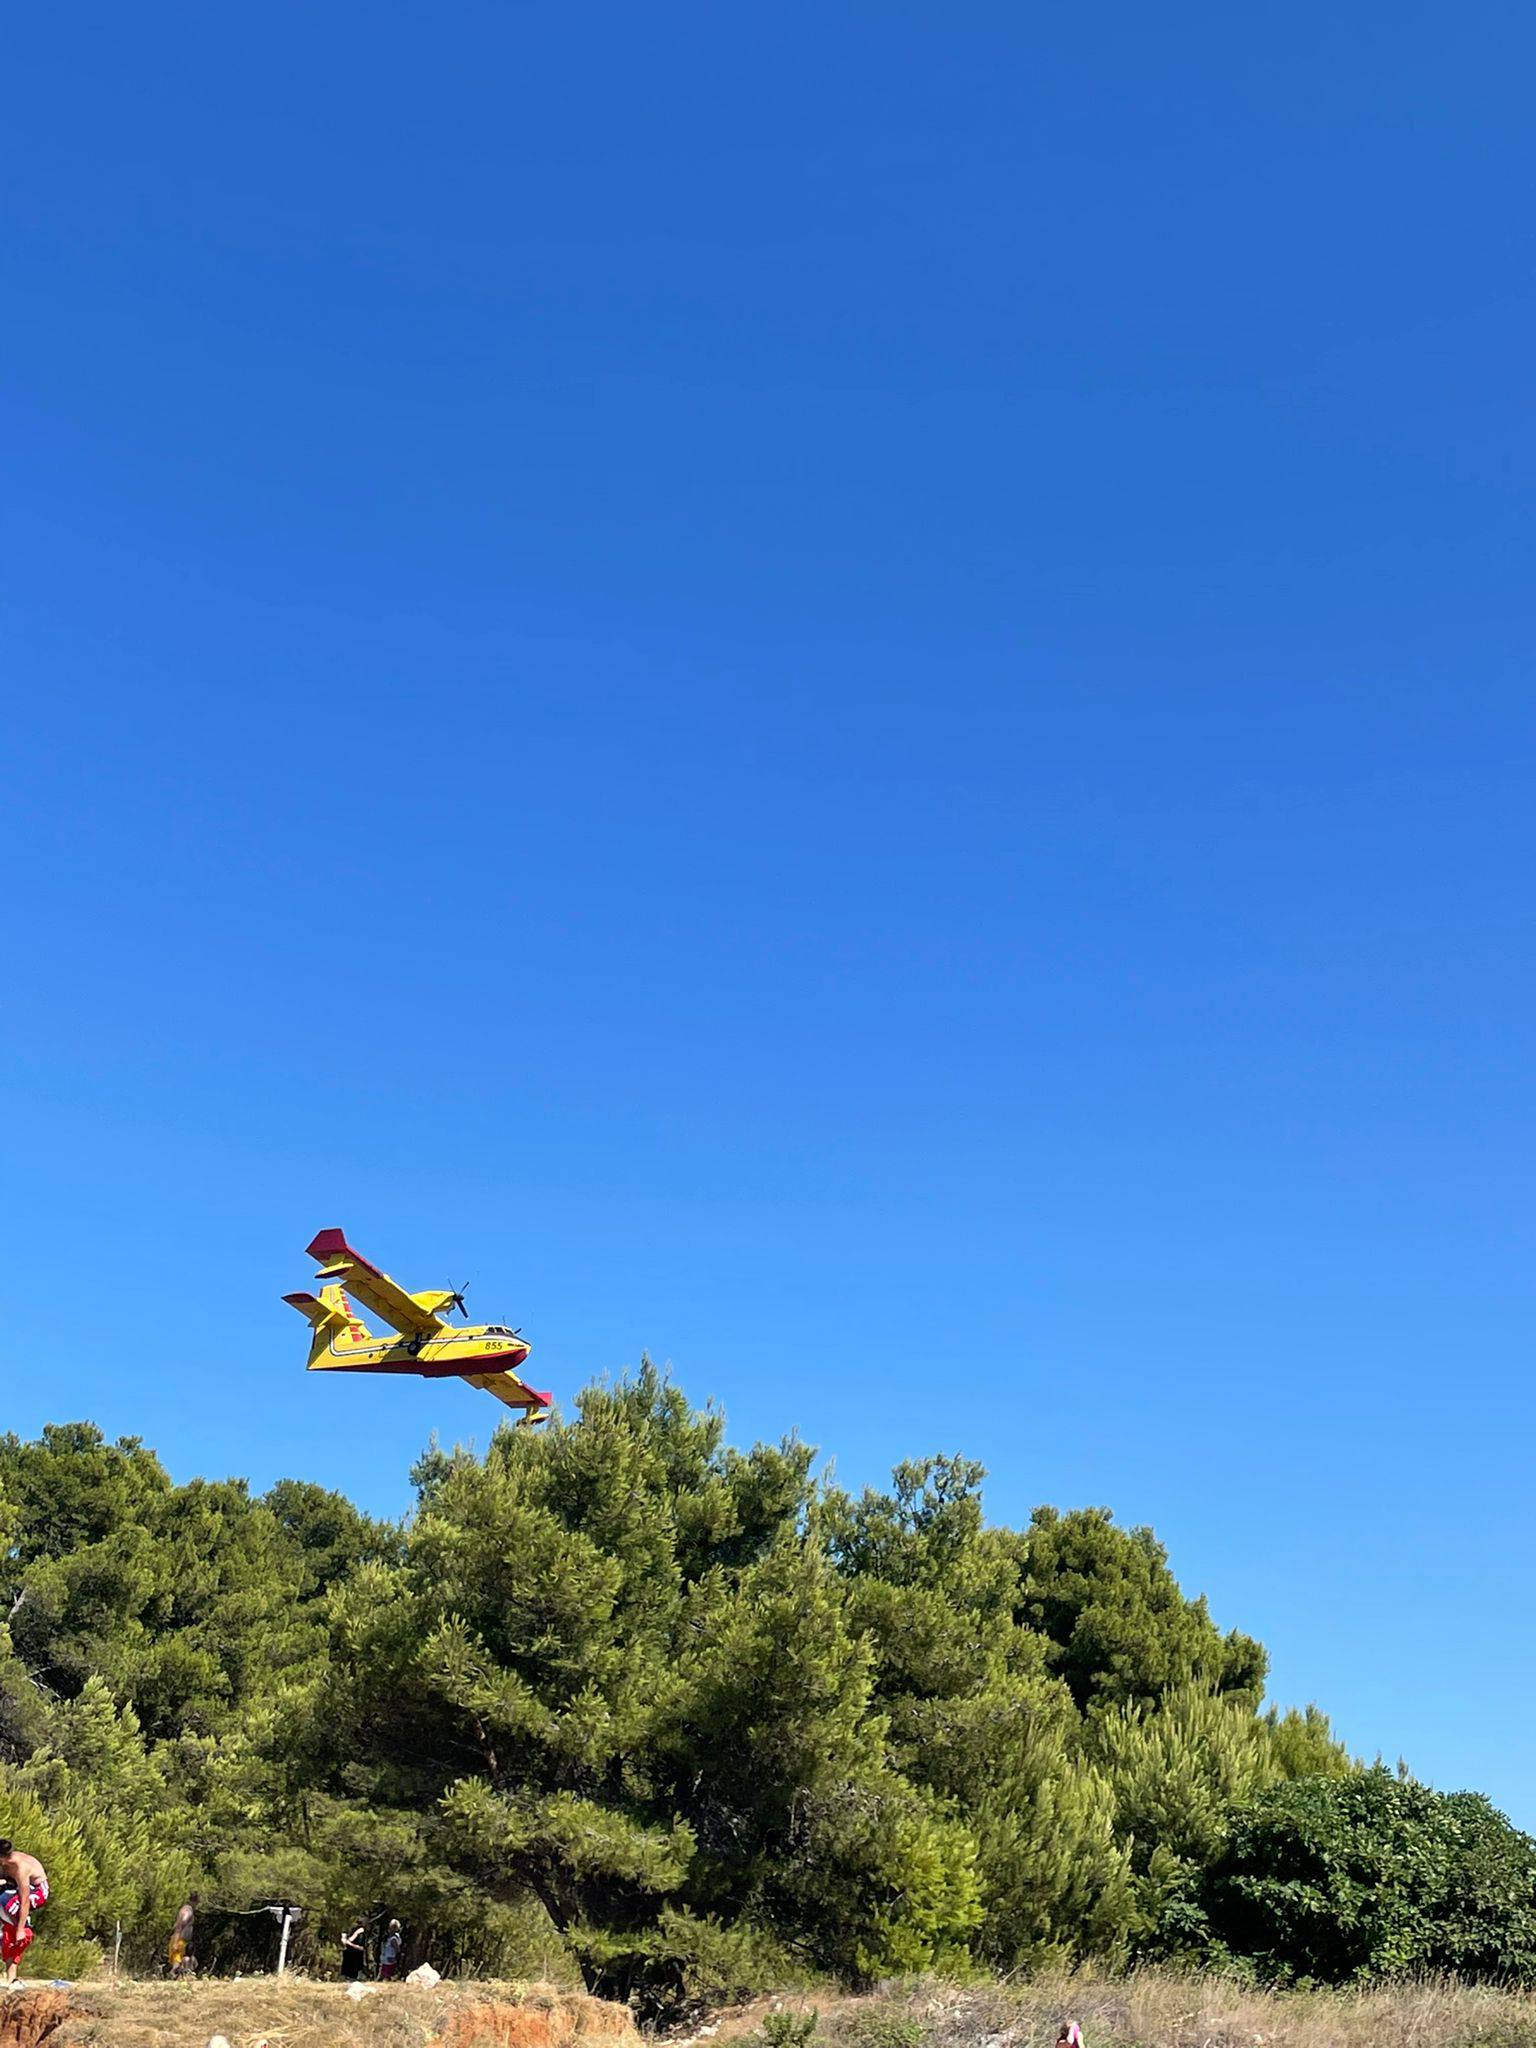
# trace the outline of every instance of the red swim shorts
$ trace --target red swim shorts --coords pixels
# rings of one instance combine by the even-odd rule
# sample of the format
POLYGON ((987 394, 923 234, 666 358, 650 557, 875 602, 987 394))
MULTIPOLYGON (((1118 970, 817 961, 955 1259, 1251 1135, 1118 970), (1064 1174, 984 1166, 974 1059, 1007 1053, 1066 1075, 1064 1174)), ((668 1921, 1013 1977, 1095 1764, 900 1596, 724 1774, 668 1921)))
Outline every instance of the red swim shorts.
MULTIPOLYGON (((16 1924, 20 1914, 20 1898, 15 1886, 7 1885, 0 1892, 0 1960, 7 1966, 17 1963, 35 1938, 35 1929, 29 1917, 28 1924, 18 1932, 16 1924)), ((49 1894, 47 1883, 34 1879, 29 1885, 29 1915, 47 1903, 49 1894)))

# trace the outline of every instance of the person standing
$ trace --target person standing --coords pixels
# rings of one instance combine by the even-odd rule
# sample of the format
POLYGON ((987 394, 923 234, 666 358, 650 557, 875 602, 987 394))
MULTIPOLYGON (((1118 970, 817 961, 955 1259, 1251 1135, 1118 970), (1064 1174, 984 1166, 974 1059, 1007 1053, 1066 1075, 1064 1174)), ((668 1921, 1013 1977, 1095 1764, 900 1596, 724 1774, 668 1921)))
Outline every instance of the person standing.
POLYGON ((178 1910, 168 1944, 167 1955, 170 1976, 175 1980, 196 1969, 195 1958, 190 1951, 199 1899, 197 1892, 191 1892, 178 1910))
POLYGON ((381 1981, 393 1979, 398 1973, 403 1945, 403 1938, 400 1920, 391 1918, 380 1954, 378 1976, 381 1981))
POLYGON ((365 1967, 366 1955, 367 1924, 365 1919, 360 1919, 341 1937, 341 1955, 340 1960, 341 1974, 344 1980, 353 1981, 360 1977, 365 1967))
POLYGON ((7 1988, 15 1984, 20 1959, 35 1937, 32 1915, 49 1901, 49 1884, 43 1865, 36 1857, 16 1849, 8 1838, 0 1838, 0 1957, 4 1963, 7 1988))

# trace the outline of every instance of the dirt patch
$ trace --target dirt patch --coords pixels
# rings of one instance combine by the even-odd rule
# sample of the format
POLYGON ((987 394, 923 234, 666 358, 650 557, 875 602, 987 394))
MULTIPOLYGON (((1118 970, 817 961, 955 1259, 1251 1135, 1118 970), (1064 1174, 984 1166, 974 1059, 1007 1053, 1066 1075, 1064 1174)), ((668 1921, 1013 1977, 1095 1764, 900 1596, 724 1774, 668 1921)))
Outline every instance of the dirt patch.
POLYGON ((76 2014, 76 2007, 64 1992, 50 1988, 23 1990, 10 1994, 0 2006, 0 2048, 37 2048, 57 2034, 59 2029, 76 2014))
POLYGON ((557 2000, 514 2003, 487 1999, 459 2007, 449 2017, 434 2048, 573 2048, 577 2042, 626 2041, 634 2037, 633 2022, 626 2008, 592 1998, 567 1996, 557 2000))

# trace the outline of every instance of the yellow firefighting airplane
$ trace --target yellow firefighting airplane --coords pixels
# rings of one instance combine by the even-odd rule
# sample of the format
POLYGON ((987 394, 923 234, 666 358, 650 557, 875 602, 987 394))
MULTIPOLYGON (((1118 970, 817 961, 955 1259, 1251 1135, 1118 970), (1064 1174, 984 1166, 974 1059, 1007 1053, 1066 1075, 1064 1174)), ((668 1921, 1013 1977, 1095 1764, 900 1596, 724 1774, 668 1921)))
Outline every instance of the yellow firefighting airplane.
POLYGON ((315 1277, 319 1293, 290 1293, 282 1298, 305 1316, 314 1330, 307 1370, 403 1374, 434 1378, 459 1377, 523 1412, 518 1426, 542 1422, 550 1412, 551 1395, 528 1388, 515 1372, 531 1351, 515 1330, 498 1325, 453 1327, 445 1315, 452 1306, 464 1314, 463 1294, 452 1289, 409 1294, 352 1249, 340 1229, 325 1229, 318 1233, 306 1250, 323 1268, 315 1277), (352 1309, 346 1289, 399 1334, 382 1338, 369 1331, 352 1309))

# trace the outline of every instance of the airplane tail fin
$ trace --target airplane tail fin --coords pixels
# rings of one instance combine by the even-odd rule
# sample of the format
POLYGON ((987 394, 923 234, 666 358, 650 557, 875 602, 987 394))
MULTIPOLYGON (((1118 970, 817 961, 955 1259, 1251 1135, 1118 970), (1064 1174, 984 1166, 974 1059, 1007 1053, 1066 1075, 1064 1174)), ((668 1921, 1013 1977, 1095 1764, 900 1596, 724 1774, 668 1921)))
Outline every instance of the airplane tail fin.
POLYGON ((334 1339, 349 1332, 355 1322, 341 1285, 331 1284, 322 1287, 318 1296, 305 1292, 283 1295, 283 1300, 305 1316, 313 1328, 309 1365, 312 1369, 319 1356, 327 1351, 334 1339))

